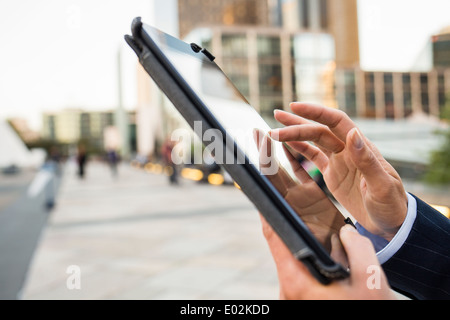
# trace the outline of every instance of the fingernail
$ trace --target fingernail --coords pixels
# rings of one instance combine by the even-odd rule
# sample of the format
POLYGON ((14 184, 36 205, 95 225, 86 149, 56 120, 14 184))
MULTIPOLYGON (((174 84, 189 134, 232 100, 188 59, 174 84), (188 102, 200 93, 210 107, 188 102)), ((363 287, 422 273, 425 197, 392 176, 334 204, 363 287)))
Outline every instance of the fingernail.
POLYGON ((356 229, 353 226, 349 225, 345 225, 341 228, 341 232, 347 232, 358 233, 356 229))
POLYGON ((362 137, 358 129, 355 129, 355 133, 353 135, 353 144, 355 148, 359 150, 363 148, 364 144, 364 142, 362 137))
POLYGON ((272 139, 277 140, 279 139, 279 129, 272 129, 274 130, 270 130, 268 133, 268 134, 272 139))

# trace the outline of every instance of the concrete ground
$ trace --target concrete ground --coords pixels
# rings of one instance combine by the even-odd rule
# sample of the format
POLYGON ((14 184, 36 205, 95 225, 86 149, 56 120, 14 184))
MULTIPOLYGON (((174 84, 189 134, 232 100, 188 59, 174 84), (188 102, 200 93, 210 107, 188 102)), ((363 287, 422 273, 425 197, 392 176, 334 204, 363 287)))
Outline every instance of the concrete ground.
MULTIPOLYGON (((258 213, 242 192, 233 186, 215 186, 182 180, 180 186, 171 186, 166 175, 148 173, 125 164, 120 167, 118 177, 113 177, 108 167, 104 164, 92 162, 88 165, 86 179, 80 180, 76 175, 76 169, 73 163, 66 165, 56 205, 43 232, 32 262, 20 299, 181 299, 185 300, 278 299, 278 288, 275 267, 262 234, 258 213)), ((448 205, 448 190, 430 188, 418 183, 405 181, 406 190, 433 204, 448 205)))
POLYGON ((0 300, 8 300, 17 299, 23 287, 33 255, 39 242, 42 229, 46 226, 50 208, 59 184, 59 178, 47 169, 38 171, 23 169, 13 174, 0 174, 0 300))
POLYGON ((120 166, 118 176, 114 178, 106 165, 98 163, 88 163, 86 179, 77 179, 75 164, 67 164, 56 205, 43 232, 20 298, 25 299, 278 299, 278 289, 275 267, 261 231, 258 213, 242 192, 233 186, 214 186, 183 180, 179 186, 170 186, 166 176, 153 174, 125 165, 120 166))

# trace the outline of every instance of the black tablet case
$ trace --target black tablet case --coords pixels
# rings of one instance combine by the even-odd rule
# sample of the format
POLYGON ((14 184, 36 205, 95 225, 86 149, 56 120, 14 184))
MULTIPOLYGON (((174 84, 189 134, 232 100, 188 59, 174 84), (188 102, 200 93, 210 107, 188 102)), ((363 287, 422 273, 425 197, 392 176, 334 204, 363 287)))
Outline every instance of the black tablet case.
MULTIPOLYGON (((304 238, 288 219, 280 211, 280 207, 273 198, 277 192, 274 188, 274 193, 269 193, 256 182, 254 174, 245 165, 234 162, 234 164, 223 164, 224 169, 228 172, 238 185, 280 237, 296 258, 304 263, 313 275, 323 284, 329 284, 332 280, 346 278, 349 274, 343 267, 332 260, 312 235, 309 240, 304 238)), ((208 119, 199 109, 193 101, 198 98, 191 95, 183 89, 187 84, 180 84, 180 78, 175 86, 174 83, 176 78, 160 59, 150 48, 151 44, 148 36, 142 28, 141 18, 135 18, 132 23, 132 36, 126 35, 125 40, 136 53, 142 66, 182 115, 191 127, 194 128, 194 121, 202 121, 202 134, 209 129, 217 129, 217 125, 213 126, 208 119)), ((232 151, 226 149, 231 147, 224 142, 223 151, 224 156, 228 152, 234 152, 235 159, 243 159, 242 151, 234 145, 232 151)), ((223 135, 213 139, 224 139, 223 135)))

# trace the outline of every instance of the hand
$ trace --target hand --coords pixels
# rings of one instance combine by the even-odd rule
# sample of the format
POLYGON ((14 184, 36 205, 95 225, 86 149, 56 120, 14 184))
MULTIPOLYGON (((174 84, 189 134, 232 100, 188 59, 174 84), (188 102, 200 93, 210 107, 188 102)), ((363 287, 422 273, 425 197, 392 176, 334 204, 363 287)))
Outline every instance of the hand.
MULTIPOLYGON (((335 281, 328 285, 323 285, 314 278, 303 264, 295 258, 266 221, 261 217, 264 235, 267 241, 276 265, 280 289, 280 299, 301 300, 319 300, 332 299, 336 300, 351 299, 361 299, 365 300, 374 299, 395 299, 395 295, 391 291, 383 271, 379 263, 370 240, 358 234, 354 228, 347 225, 340 229, 340 239, 347 255, 351 272, 349 278, 339 281, 335 281)), ((331 255, 336 261, 343 256, 337 236, 333 240, 333 247, 331 255)))
POLYGON ((400 177, 393 167, 385 160, 377 149, 368 139, 364 137, 353 122, 344 112, 326 107, 311 104, 299 103, 291 103, 291 109, 296 115, 278 110, 275 114, 275 118, 287 127, 272 130, 270 134, 273 139, 286 142, 291 147, 314 163, 322 173, 328 188, 334 196, 357 220, 362 226, 372 233, 381 236, 389 241, 393 238, 405 219, 407 210, 407 197, 400 177), (314 146, 304 141, 314 141, 314 146))
POLYGON ((260 153, 260 169, 262 174, 266 176, 273 185, 296 212, 306 224, 311 231, 329 253, 331 250, 331 236, 338 233, 340 228, 344 225, 344 217, 325 194, 303 168, 299 163, 283 145, 284 151, 293 171, 299 182, 295 181, 284 168, 280 166, 276 159, 275 155, 274 142, 266 135, 262 131, 255 129, 254 134, 254 139, 260 153))

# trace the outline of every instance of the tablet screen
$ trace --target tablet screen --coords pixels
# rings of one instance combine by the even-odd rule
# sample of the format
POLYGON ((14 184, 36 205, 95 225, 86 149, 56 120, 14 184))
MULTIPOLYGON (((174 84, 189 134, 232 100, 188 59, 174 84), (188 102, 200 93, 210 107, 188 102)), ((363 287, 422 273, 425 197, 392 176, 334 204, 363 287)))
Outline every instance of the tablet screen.
MULTIPOLYGON (((145 30, 152 38, 178 72, 185 80, 191 88, 234 141, 239 148, 243 150, 251 164, 255 166, 273 185, 287 202, 302 219, 326 249, 330 252, 330 238, 332 233, 337 233, 343 221, 342 216, 338 210, 313 180, 307 174, 296 160, 279 142, 272 141, 266 134, 271 128, 259 114, 236 88, 216 63, 212 62, 203 54, 194 52, 188 44, 150 27, 144 25, 145 30)), ((226 155, 214 153, 214 158, 217 164, 230 163, 226 161, 243 161, 243 159, 230 158, 226 155)))
MULTIPOLYGON (((282 146, 280 143, 272 143, 273 149, 267 159, 262 158, 255 140, 255 129, 259 129, 259 134, 264 135, 271 129, 262 117, 250 104, 218 66, 202 54, 195 53, 188 45, 157 30, 144 25, 147 31, 176 69, 206 106, 213 115, 221 124, 226 131, 231 136, 238 146, 247 156, 251 164, 260 169, 260 163, 264 164, 265 168, 262 173, 266 175, 277 174, 280 164, 292 178, 296 179, 282 146), (188 46, 183 49, 183 44, 188 46)), ((215 155, 215 160, 219 165, 230 161, 243 161, 243 159, 234 160, 226 155, 215 155)), ((210 148, 214 148, 212 140, 210 148)))

